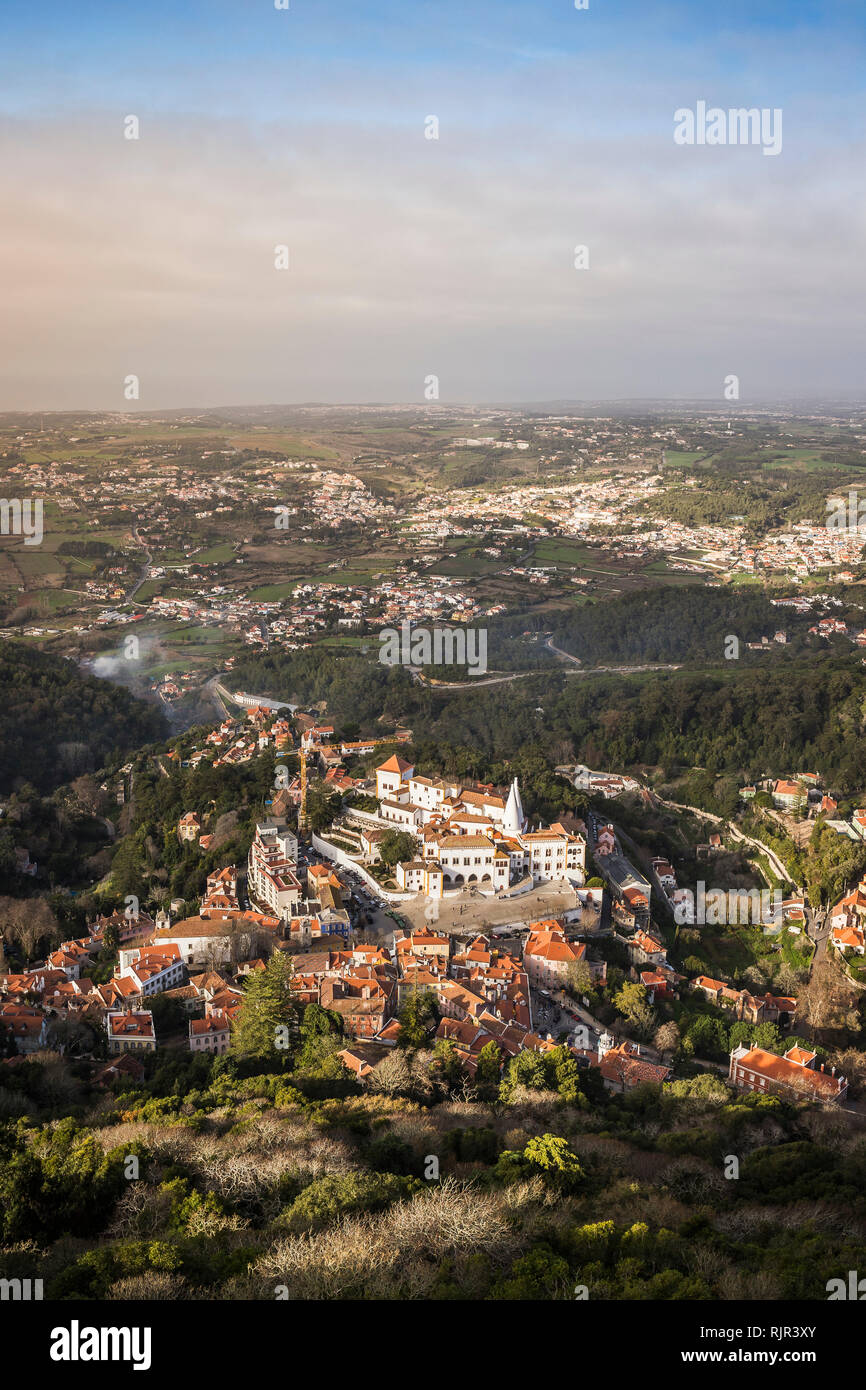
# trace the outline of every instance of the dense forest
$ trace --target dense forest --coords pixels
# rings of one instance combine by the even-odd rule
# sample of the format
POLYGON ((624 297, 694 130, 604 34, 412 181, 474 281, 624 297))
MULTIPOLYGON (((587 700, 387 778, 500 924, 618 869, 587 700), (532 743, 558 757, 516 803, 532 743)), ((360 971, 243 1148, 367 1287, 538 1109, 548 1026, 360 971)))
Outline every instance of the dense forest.
POLYGON ((690 766, 749 779, 819 769, 842 795, 863 787, 862 737, 866 731, 866 677, 860 665, 831 649, 817 649, 721 663, 710 674, 687 670, 633 675, 568 676, 560 669, 505 683, 462 691, 440 692, 414 684, 403 667, 386 667, 354 653, 273 654, 246 662, 238 681, 277 697, 327 701, 328 713, 342 727, 383 733, 402 722, 412 728, 416 743, 466 749, 466 774, 476 775, 475 765, 494 759, 510 759, 529 747, 556 763, 577 761, 618 771, 641 765, 673 771, 690 766))
POLYGON ((233 671, 233 680, 238 687, 308 706, 325 700, 329 714, 340 720, 371 727, 384 716, 395 722, 412 703, 414 689, 411 677, 405 667, 383 665, 377 660, 378 640, 371 636, 369 652, 334 651, 316 647, 294 652, 275 649, 261 655, 241 657, 233 671))
MULTIPOLYGON (((657 515, 691 527, 703 525, 724 525, 734 516, 745 517, 750 531, 757 533, 782 524, 799 491, 793 493, 783 491, 778 483, 773 486, 737 479, 696 478, 693 482, 674 487, 668 486, 649 502, 647 510, 657 515)), ((815 487, 816 516, 823 515, 824 499, 815 487)))
POLYGON ((769 457, 767 450, 757 445, 751 450, 739 443, 734 449, 718 449, 714 441, 708 440, 709 452, 702 458, 693 460, 689 481, 673 480, 678 470, 670 468, 665 471, 665 488, 649 501, 648 510, 653 514, 692 526, 727 523, 733 517, 742 517, 748 533, 755 537, 774 527, 805 521, 823 524, 826 514, 826 498, 835 489, 844 494, 850 485, 861 486, 863 458, 857 450, 834 445, 832 452, 838 467, 820 468, 807 472, 781 467, 765 472, 769 457))
POLYGON ((72 662, 49 656, 16 643, 0 642, 0 794, 5 794, 24 781, 45 792, 74 777, 105 765, 112 757, 165 738, 167 727, 160 710, 133 697, 122 687, 82 674, 72 662))
POLYGON ((174 768, 163 776, 153 762, 137 771, 128 833, 117 843, 111 866, 111 900, 120 902, 130 892, 144 903, 164 901, 169 897, 182 897, 194 910, 205 889, 208 874, 231 862, 243 863, 253 837, 256 820, 266 815, 266 802, 272 794, 274 782, 274 759, 273 755, 256 758, 248 766, 214 768, 208 762, 195 769, 174 768), (213 840, 206 853, 196 844, 178 842, 177 821, 188 811, 197 811, 213 840))
POLYGON ((522 626, 530 628, 542 626, 553 632, 554 643, 586 664, 709 661, 720 664, 724 659, 726 637, 733 635, 740 639, 740 660, 763 660, 763 656, 751 657, 745 646, 785 627, 790 639, 814 622, 774 608, 762 590, 739 592, 695 586, 675 589, 663 588, 621 596, 615 603, 591 603, 557 613, 529 617, 522 626))
POLYGON ((657 673, 627 678, 568 679, 545 683, 537 679, 475 693, 475 699, 459 696, 434 726, 434 735, 459 739, 499 753, 504 742, 513 750, 529 738, 539 742, 561 762, 573 757, 592 766, 618 769, 646 765, 674 771, 682 767, 753 777, 820 768, 841 793, 863 786, 863 762, 860 744, 866 723, 866 683, 861 672, 828 656, 797 667, 770 667, 701 676, 688 673, 657 673))

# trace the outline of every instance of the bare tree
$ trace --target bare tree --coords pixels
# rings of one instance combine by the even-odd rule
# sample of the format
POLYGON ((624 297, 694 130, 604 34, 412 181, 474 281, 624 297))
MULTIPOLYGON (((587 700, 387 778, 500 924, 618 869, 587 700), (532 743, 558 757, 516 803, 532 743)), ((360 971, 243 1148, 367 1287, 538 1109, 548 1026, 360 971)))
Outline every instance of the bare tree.
POLYGON ((570 961, 567 967, 567 984, 576 994, 581 995, 588 993, 593 987, 593 978, 591 969, 588 962, 584 959, 570 961))
POLYGON ((105 796, 95 779, 91 776, 83 775, 75 780, 71 785, 71 790, 80 807, 90 815, 96 815, 104 804, 105 796))
POLYGON ((781 963, 775 981, 775 989, 786 995, 796 995, 801 982, 797 973, 788 963, 781 963))
POLYGON ((29 963, 42 939, 48 937, 50 944, 56 944, 59 938, 57 921, 46 900, 42 897, 22 899, 2 897, 0 901, 0 932, 8 942, 16 943, 29 963))
POLYGON ((680 1031, 676 1023, 672 1021, 668 1021, 660 1026, 654 1036, 654 1046, 661 1055, 673 1055, 679 1046, 680 1038, 680 1031))
POLYGON ((390 1095, 406 1093, 411 1088, 412 1080, 411 1072, 404 1051, 395 1048, 374 1067, 369 1079, 371 1089, 390 1095))
POLYGON ((586 903, 581 909, 580 920, 581 929, 585 932, 594 932, 598 927, 600 919, 600 911, 590 903, 586 903))
POLYGON ((848 1080, 851 1087, 860 1090, 866 1085, 866 1054, 853 1046, 832 1054, 830 1059, 831 1065, 836 1067, 837 1074, 844 1075, 848 1080))
POLYGON ((856 1003, 856 994, 850 982, 836 959, 825 956, 814 965, 810 979, 798 992, 797 1019, 806 1025, 813 1040, 821 1033, 831 1030, 848 1029, 852 1027, 852 1012, 856 1003))
POLYGON ((743 973, 743 982, 751 991, 766 992, 770 981, 767 971, 758 964, 752 964, 743 973))

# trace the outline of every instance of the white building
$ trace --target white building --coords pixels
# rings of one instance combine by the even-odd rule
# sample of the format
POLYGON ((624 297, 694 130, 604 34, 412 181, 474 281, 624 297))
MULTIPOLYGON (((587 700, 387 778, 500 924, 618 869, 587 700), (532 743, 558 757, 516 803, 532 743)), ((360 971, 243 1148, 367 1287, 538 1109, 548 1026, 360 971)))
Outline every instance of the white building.
POLYGON ((436 858, 442 870, 444 889, 476 884, 481 890, 496 891, 509 885, 509 859, 507 853, 498 849, 495 841, 486 836, 463 835, 457 836, 445 834, 438 842, 438 851, 436 858))
POLYGON ((296 875, 298 844, 297 838, 284 822, 274 819, 257 824, 255 836, 248 855, 248 892, 250 897, 284 920, 291 917, 296 904, 302 896, 301 885, 296 875))
POLYGON ((119 952, 118 977, 132 980, 141 995, 153 995, 178 986, 183 983, 185 969, 179 947, 174 941, 138 948, 121 948, 119 952))
POLYGON ((223 1054, 228 1051, 231 1036, 229 1016, 221 1009, 213 1009, 205 1018, 189 1020, 189 1046, 191 1051, 223 1054))
POLYGON ((415 767, 395 754, 376 769, 376 795, 379 800, 390 797, 396 799, 395 794, 413 777, 415 767))
POLYGON ((513 779, 506 798, 484 784, 476 789, 455 784, 446 779, 415 777, 413 768, 395 755, 375 771, 381 816, 417 836, 421 843, 421 856, 396 867, 397 883, 402 889, 439 897, 443 891, 477 885, 481 892, 494 893, 508 888, 514 878, 531 875, 535 883, 565 879, 582 886, 585 875, 586 840, 559 823, 533 832, 528 830, 517 779, 513 779))
POLYGON ((569 834, 565 831, 552 828, 525 833, 517 837, 524 850, 524 870, 531 875, 535 883, 569 878, 584 882, 586 843, 582 836, 569 834))
POLYGON ((477 788, 444 778, 433 779, 415 775, 413 766, 394 755, 376 769, 376 793, 382 817, 406 827, 469 819, 480 829, 487 826, 507 834, 517 834, 525 828, 525 819, 516 777, 506 799, 486 785, 477 788))
POLYGON ((106 1016, 106 1028, 108 1036, 108 1050, 111 1055, 127 1052, 156 1051, 156 1042, 153 1015, 148 1011, 109 1011, 106 1016))
POLYGON ((395 875, 398 887, 405 892, 420 892, 429 897, 441 897, 443 890, 443 872, 438 863, 421 860, 414 860, 396 865, 395 875))
POLYGON ((252 943, 252 933, 245 925, 242 917, 214 916, 204 918, 200 916, 183 919, 172 926, 154 932, 153 945, 163 947, 173 944, 177 946, 183 963, 188 967, 198 965, 214 968, 219 964, 248 957, 252 943))

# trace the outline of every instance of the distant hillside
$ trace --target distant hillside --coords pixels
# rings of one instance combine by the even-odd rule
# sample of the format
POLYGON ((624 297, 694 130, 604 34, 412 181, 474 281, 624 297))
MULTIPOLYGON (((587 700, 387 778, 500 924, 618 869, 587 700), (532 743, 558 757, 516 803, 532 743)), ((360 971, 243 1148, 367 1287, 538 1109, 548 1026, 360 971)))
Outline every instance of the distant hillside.
MULTIPOLYGON (((727 635, 736 635, 743 645, 743 660, 749 657, 744 645, 765 636, 772 638, 776 630, 783 627, 792 639, 805 634, 807 626, 814 621, 774 607, 762 589, 710 589, 698 584, 681 587, 642 591, 553 613, 527 615, 521 619, 523 627, 552 629, 554 644, 589 665, 605 663, 710 661, 723 662, 727 635)), ((520 623, 511 617, 501 625, 512 632, 520 631, 520 623)))
POLYGON ((123 752, 163 738, 168 728, 162 713, 109 682, 82 675, 74 663, 44 654, 15 643, 0 642, 0 795, 7 794, 24 780, 44 792, 79 774, 102 766, 114 752, 123 752))

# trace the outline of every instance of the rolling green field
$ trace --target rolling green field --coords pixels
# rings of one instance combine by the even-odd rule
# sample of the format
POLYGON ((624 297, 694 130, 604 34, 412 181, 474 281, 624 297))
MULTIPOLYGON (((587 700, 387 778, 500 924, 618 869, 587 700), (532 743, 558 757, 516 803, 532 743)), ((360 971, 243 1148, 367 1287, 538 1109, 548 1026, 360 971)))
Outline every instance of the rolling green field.
POLYGON ((566 540, 546 539, 535 544, 533 551, 533 562, 539 565, 553 564, 583 566, 595 563, 599 559, 601 552, 589 546, 572 543, 566 540))
POLYGON ((830 469, 844 468, 851 465, 834 462, 831 452, 827 451, 808 449, 792 449, 765 461, 762 466, 764 470, 770 471, 785 468, 795 467, 806 472, 818 472, 830 469))
POLYGON ((227 562, 235 558, 234 550, 231 544, 223 543, 212 546, 208 549, 192 553, 189 558, 201 564, 218 564, 227 562))
POLYGON ((135 602, 139 604, 147 604, 154 597, 161 594, 170 581, 166 578, 145 581, 136 595, 135 602))
POLYGON ((262 586, 252 591, 249 596, 254 601, 260 601, 264 602, 277 601, 290 597, 300 580, 291 580, 262 586))
POLYGON ((681 451, 667 450, 665 456, 665 461, 667 466, 677 468, 688 468, 692 466, 699 460, 704 461, 707 455, 702 451, 681 451))

